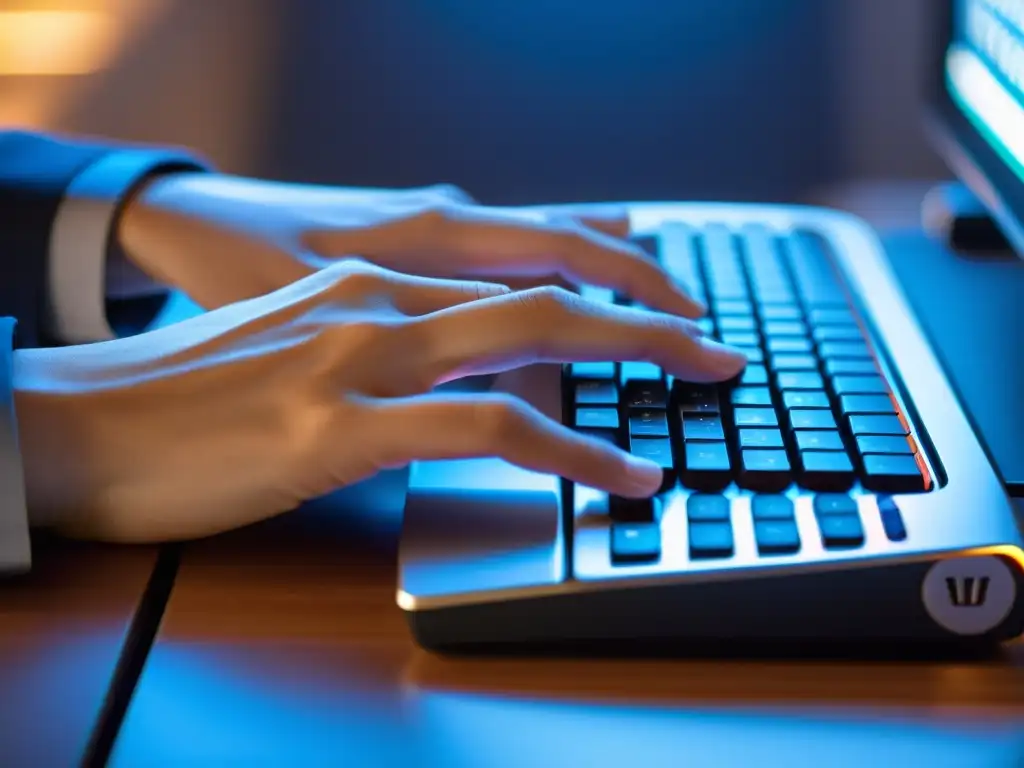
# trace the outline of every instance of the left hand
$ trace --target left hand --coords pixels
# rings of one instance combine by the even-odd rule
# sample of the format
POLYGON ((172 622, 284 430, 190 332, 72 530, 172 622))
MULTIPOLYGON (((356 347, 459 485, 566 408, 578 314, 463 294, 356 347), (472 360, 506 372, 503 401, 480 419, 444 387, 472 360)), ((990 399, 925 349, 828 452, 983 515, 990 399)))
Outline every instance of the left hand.
POLYGON ((299 280, 343 257, 358 257, 398 272, 436 278, 472 278, 505 283, 516 288, 543 282, 598 285, 614 289, 652 309, 692 318, 702 315, 705 307, 687 295, 653 259, 626 239, 630 223, 620 208, 500 208, 481 206, 455 187, 442 186, 403 190, 382 190, 321 187, 263 181, 212 174, 183 174, 157 178, 128 205, 120 223, 119 241, 128 258, 156 281, 181 290, 207 310, 267 294, 299 280))

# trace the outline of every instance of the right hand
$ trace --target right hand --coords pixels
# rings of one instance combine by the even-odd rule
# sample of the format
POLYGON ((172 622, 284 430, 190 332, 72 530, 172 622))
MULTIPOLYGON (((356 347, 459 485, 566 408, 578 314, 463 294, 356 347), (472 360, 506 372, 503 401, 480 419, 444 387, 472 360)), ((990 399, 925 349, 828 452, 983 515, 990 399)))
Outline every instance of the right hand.
POLYGON ((548 419, 522 402, 500 395, 451 396, 430 392, 437 384, 466 375, 497 372, 541 361, 648 360, 683 380, 703 382, 730 379, 744 367, 745 357, 702 336, 692 321, 670 315, 595 303, 554 287, 512 293, 504 285, 408 276, 355 260, 345 260, 271 294, 225 307, 179 324, 133 337, 79 347, 20 350, 15 355, 14 388, 30 510, 35 524, 50 525, 72 535, 120 541, 154 541, 211 535, 289 510, 304 501, 413 460, 490 456, 630 497, 651 496, 661 483, 661 469, 548 419))

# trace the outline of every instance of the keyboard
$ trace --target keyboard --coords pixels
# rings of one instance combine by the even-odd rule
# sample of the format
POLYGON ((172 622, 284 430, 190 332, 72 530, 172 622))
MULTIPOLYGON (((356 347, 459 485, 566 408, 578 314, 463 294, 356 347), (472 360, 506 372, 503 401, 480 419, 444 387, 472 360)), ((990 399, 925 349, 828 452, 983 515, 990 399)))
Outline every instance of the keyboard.
MULTIPOLYGON (((664 471, 663 492, 679 485, 693 493, 687 501, 691 558, 730 557, 733 551, 728 502, 721 493, 730 489, 749 491, 758 551, 765 556, 792 553, 801 548, 791 495, 802 492, 816 494, 814 509, 822 542, 827 548, 856 547, 865 541, 856 499, 862 493, 922 493, 932 489, 934 478, 903 401, 862 317, 836 271, 827 241, 811 232, 773 233, 763 226, 730 227, 713 223, 699 229, 676 223, 639 242, 709 309, 709 316, 699 321, 703 333, 744 350, 750 362, 738 380, 721 385, 696 385, 673 380, 651 363, 578 363, 565 367, 564 389, 570 426, 660 464, 664 471)), ((611 499, 611 559, 617 563, 635 563, 660 557, 660 540, 655 501, 611 499)), ((883 516, 886 533, 896 540, 905 535, 897 510, 883 516)), ((587 297, 626 305, 629 300, 598 289, 586 288, 587 297)))
MULTIPOLYGON (((891 272, 876 234, 857 218, 823 209, 765 205, 652 203, 630 206, 636 241, 709 309, 699 322, 702 332, 744 350, 750 363, 736 380, 708 386, 675 379, 653 364, 631 361, 533 365, 496 376, 492 389, 522 398, 552 419, 661 465, 661 491, 650 499, 628 499, 488 457, 413 463, 403 520, 397 600, 419 645, 437 651, 615 645, 634 650, 647 642, 725 647, 734 642, 996 644, 1024 633, 1024 541, 1022 524, 891 272)), ((580 291, 593 300, 628 305, 629 298, 588 286, 580 291)))

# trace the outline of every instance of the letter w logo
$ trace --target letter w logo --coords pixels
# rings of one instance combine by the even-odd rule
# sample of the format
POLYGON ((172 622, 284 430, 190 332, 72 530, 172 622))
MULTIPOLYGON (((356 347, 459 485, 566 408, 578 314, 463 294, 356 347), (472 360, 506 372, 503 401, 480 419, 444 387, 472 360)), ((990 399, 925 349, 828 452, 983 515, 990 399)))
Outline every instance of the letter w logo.
POLYGON ((978 607, 983 605, 985 601, 990 579, 986 577, 977 578, 969 577, 947 577, 946 582, 951 604, 958 607, 978 607))

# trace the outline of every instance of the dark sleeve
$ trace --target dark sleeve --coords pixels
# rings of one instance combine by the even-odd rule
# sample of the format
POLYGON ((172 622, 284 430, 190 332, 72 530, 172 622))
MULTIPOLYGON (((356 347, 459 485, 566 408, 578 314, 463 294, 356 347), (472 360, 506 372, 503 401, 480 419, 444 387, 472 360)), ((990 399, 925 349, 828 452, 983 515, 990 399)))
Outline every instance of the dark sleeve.
POLYGON ((13 574, 27 571, 32 563, 22 467, 18 444, 18 434, 13 399, 12 379, 14 335, 16 324, 13 318, 0 317, 0 574, 13 574))

